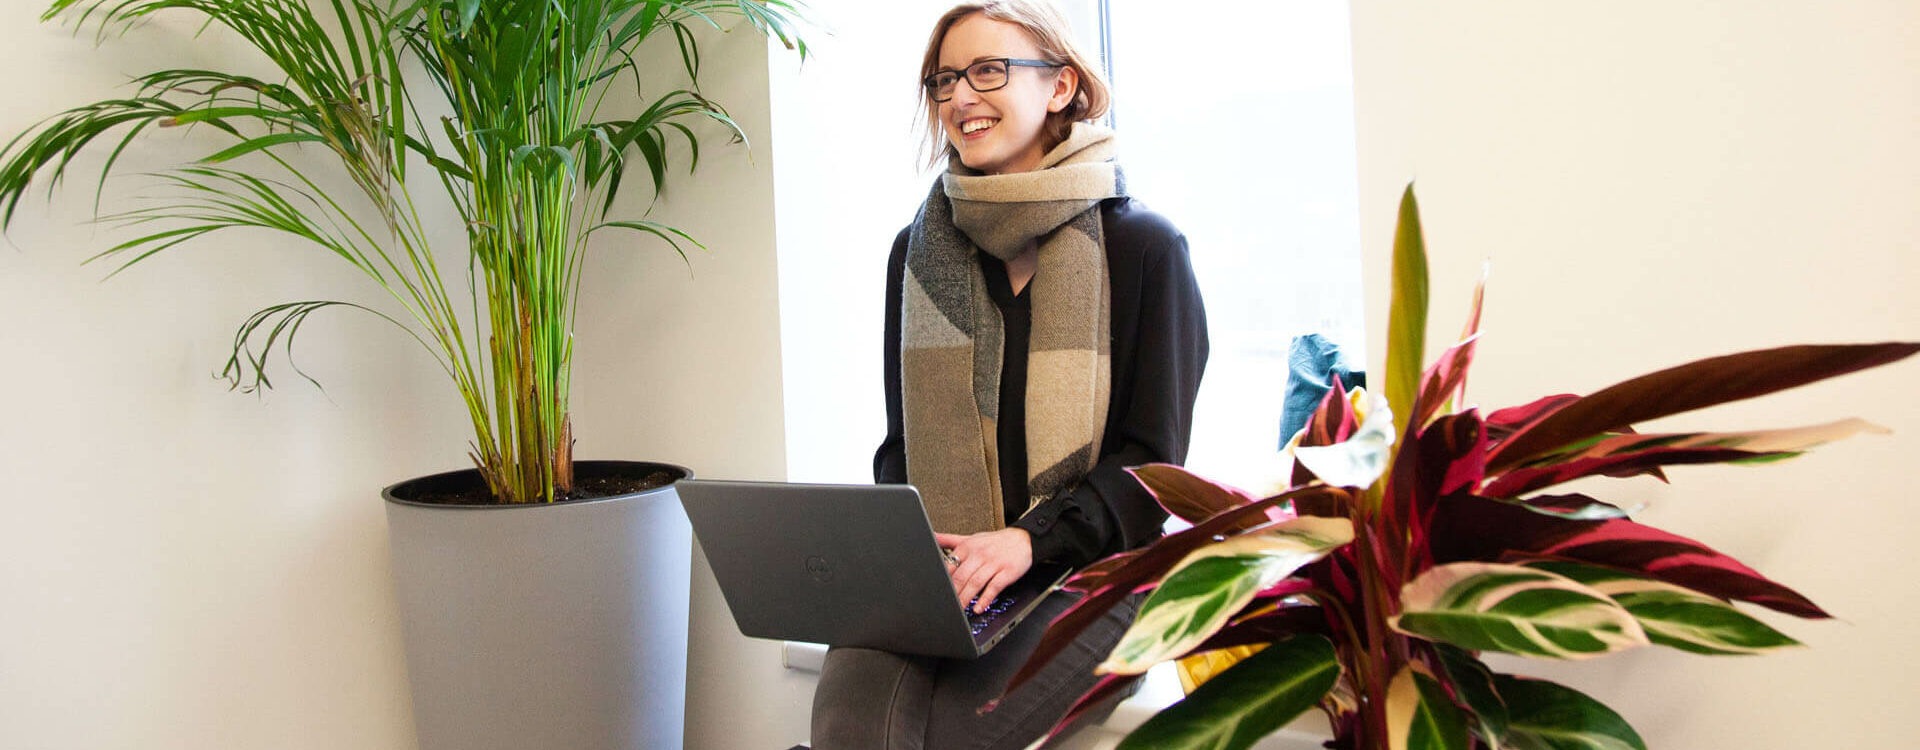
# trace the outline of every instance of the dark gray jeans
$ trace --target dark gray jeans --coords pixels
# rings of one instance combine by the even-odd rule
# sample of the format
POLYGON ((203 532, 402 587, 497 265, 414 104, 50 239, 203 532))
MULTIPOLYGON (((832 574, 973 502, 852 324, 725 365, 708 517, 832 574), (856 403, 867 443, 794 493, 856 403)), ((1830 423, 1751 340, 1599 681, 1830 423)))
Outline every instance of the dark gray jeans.
POLYGON ((990 713, 977 710, 996 697, 1037 646, 1044 627, 1077 600, 1080 595, 1056 591, 991 651, 974 661, 900 655, 871 649, 833 648, 827 653, 812 707, 811 747, 815 750, 922 750, 1023 748, 1044 735, 1098 679, 1092 669, 1104 660, 1131 622, 1139 601, 1132 598, 1111 610, 1042 671, 990 713))

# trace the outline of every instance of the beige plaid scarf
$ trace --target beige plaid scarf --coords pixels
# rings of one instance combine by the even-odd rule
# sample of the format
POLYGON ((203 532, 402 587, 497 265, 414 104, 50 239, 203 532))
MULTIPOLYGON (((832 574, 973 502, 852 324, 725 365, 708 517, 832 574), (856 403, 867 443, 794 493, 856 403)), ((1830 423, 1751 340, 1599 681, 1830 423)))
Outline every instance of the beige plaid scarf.
POLYGON ((1115 162, 1112 131, 1079 122, 1065 141, 1047 153, 1037 171, 991 176, 976 174, 955 160, 935 186, 910 229, 903 296, 902 395, 908 477, 920 489, 935 530, 965 535, 1004 527, 1006 499, 1002 498, 996 435, 1004 337, 1000 311, 987 294, 977 251, 1007 261, 1037 244, 1037 269, 1028 289, 1033 308, 1026 409, 1029 497, 1015 500, 1024 511, 1080 481, 1097 461, 1110 393, 1110 288, 1098 202, 1124 194, 1123 179, 1115 162))

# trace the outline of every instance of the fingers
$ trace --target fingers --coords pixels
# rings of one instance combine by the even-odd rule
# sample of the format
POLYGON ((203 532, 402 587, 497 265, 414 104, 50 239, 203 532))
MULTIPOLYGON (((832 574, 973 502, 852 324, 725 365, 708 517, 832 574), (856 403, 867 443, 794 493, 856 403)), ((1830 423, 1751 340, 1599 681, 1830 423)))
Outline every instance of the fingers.
POLYGON ((1011 574, 1011 568, 1006 568, 997 573, 989 579, 979 594, 975 609, 976 613, 985 611, 992 603, 997 600, 1001 592, 1015 580, 1019 577, 1011 574))
POLYGON ((974 612, 984 612, 1005 588, 1024 575, 1031 565, 1031 543, 1025 530, 1008 529, 969 536, 936 534, 936 541, 942 548, 951 550, 949 568, 958 600, 964 606, 970 605, 974 612))
POLYGON ((1003 565, 977 564, 968 563, 962 566, 961 570, 956 572, 956 580, 962 581, 957 588, 958 598, 963 607, 971 605, 971 611, 977 613, 985 611, 1010 581, 1005 580, 1007 568, 1003 565), (965 573, 965 578, 960 578, 961 573, 965 573))

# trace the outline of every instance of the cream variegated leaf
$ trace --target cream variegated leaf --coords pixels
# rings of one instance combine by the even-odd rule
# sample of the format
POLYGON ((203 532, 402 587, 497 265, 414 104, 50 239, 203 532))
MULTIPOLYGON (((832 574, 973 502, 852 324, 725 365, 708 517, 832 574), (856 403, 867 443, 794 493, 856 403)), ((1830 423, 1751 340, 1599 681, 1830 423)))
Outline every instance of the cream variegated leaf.
POLYGON ((1711 655, 1735 655, 1756 654, 1798 646, 1799 642, 1734 607, 1731 603, 1684 587, 1608 569, 1569 563, 1533 563, 1528 566, 1545 570, 1576 580, 1611 598, 1636 618, 1651 642, 1690 652, 1711 655))
POLYGON ((1158 663, 1184 655, 1220 629, 1262 590, 1275 585, 1301 568, 1352 540, 1353 530, 1348 519, 1303 517, 1199 548, 1177 563, 1144 603, 1137 617, 1108 657, 1096 670, 1103 674, 1139 674, 1158 663))
POLYGON ((1335 487, 1367 488, 1382 476, 1389 464, 1396 437, 1393 410, 1382 400, 1375 398, 1365 411, 1360 426, 1349 439, 1332 445, 1293 447, 1295 459, 1324 482, 1335 487))
POLYGON ((1401 594, 1402 612, 1390 621, 1399 632, 1472 650, 1486 650, 1557 659, 1588 658, 1647 644, 1649 638, 1631 613, 1606 595, 1576 581, 1548 571, 1513 565, 1482 563, 1457 563, 1433 568, 1406 585, 1401 594))

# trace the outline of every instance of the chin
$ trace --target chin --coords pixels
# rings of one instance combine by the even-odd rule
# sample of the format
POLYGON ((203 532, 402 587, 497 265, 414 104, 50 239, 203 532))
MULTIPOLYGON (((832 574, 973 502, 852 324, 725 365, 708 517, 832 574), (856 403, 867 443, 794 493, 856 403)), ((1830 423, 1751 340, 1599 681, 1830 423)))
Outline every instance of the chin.
POLYGON ((970 151, 959 151, 960 162, 968 168, 985 173, 991 173, 1001 166, 1005 159, 996 159, 990 155, 979 150, 970 151))

